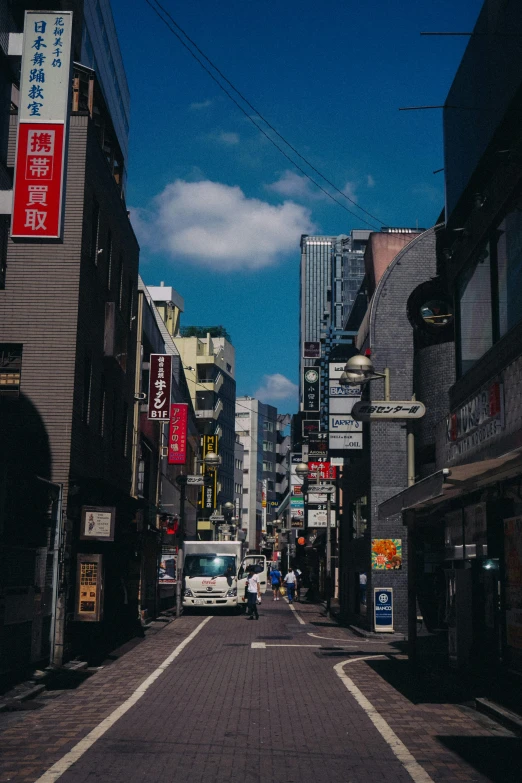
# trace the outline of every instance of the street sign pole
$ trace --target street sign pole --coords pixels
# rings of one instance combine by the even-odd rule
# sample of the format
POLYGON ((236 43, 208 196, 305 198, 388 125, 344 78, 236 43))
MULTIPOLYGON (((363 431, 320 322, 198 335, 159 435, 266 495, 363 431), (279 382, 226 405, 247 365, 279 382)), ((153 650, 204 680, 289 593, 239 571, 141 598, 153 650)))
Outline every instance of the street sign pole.
POLYGON ((331 509, 331 494, 330 491, 327 495, 327 517, 326 540, 326 615, 329 619, 331 611, 331 531, 330 519, 331 509))

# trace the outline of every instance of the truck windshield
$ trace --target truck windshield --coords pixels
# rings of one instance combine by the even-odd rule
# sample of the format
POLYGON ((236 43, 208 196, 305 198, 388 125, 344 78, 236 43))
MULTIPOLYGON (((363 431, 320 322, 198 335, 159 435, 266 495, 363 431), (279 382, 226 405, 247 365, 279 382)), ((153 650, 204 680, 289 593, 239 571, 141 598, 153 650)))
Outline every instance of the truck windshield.
POLYGON ((184 570, 186 577, 200 577, 235 576, 236 572, 236 556, 220 556, 213 554, 206 554, 190 555, 185 556, 184 570))

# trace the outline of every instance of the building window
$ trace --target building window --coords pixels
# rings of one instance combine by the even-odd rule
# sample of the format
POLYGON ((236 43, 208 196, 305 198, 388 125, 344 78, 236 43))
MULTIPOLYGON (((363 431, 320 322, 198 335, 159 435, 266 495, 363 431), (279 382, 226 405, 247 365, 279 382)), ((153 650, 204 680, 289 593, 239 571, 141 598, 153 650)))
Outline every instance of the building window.
POLYGON ((264 430, 269 432, 273 432, 273 422, 271 421, 265 420, 263 424, 263 428, 264 430))
POLYGON ((3 397, 7 396, 18 397, 20 392, 21 373, 22 363, 22 344, 8 344, 0 344, 0 396, 3 397))
POLYGON ((491 291, 491 259, 488 244, 460 276, 457 282, 457 291, 459 315, 459 369, 461 375, 470 369, 493 344, 492 304, 491 291))
POLYGON ((263 451, 271 451, 271 453, 274 449, 274 444, 270 441, 263 441, 263 451))
POLYGON ((352 534, 353 538, 360 538, 364 536, 367 526, 368 513, 367 500, 367 496, 363 496, 355 500, 356 501, 351 505, 352 513, 352 534))
POLYGON ((273 470, 272 463, 265 461, 263 461, 263 471, 267 472, 271 472, 273 470))
POLYGON ((248 488, 243 488, 243 495, 249 494, 248 493, 248 488))
POLYGON ((498 227, 496 249, 498 274, 499 320, 499 337, 503 336, 522 319, 522 212, 519 208, 509 212, 498 227))
POLYGON ((248 418, 250 414, 247 412, 236 412, 235 415, 236 418, 248 418))
POLYGON ((248 469, 243 469, 243 473, 244 475, 249 473, 249 469, 247 468, 248 469))
POLYGON ((100 216, 100 207, 97 199, 94 196, 92 201, 91 220, 91 259, 96 267, 98 263, 99 224, 100 216))
POLYGON ((501 221, 490 235, 489 240, 480 252, 458 277, 456 285, 457 313, 457 358, 459 375, 464 374, 500 339, 522 320, 522 300, 520 293, 522 282, 522 204, 520 198, 509 207, 501 221))

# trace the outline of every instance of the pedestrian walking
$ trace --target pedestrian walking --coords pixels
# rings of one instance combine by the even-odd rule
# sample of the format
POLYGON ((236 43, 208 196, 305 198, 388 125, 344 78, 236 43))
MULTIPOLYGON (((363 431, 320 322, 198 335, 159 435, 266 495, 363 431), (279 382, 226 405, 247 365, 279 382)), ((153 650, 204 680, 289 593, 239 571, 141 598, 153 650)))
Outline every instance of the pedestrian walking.
POLYGON ((301 600, 301 589, 303 580, 303 576, 302 572, 298 567, 295 570, 296 577, 295 594, 295 600, 299 603, 301 600))
POLYGON ((247 607, 247 611, 249 615, 248 620, 259 619, 257 604, 261 594, 260 584, 258 576, 254 571, 253 567, 249 567, 246 587, 247 607))
POLYGON ((284 579, 286 584, 288 599, 289 603, 293 603, 295 587, 296 587, 297 579, 296 575, 292 568, 290 567, 284 579))
POLYGON ((279 590, 281 583, 282 576, 280 570, 274 569, 270 571, 271 584, 273 592, 273 600, 275 601, 279 600, 279 590))

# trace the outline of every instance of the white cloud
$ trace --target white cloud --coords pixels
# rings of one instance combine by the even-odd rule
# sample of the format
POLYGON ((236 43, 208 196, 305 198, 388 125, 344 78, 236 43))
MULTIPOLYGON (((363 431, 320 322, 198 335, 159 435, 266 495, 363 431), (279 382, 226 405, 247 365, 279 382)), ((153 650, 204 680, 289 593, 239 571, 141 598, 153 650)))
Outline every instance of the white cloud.
POLYGON ((218 136, 218 140, 223 143, 227 145, 234 145, 239 144, 240 138, 238 134, 234 132, 221 132, 218 136))
POLYGON ((213 101, 209 99, 201 102, 194 102, 189 105, 189 109, 192 110, 201 110, 209 107, 213 105, 213 101))
POLYGON ((277 181, 265 186, 267 190, 274 192, 286 198, 292 198, 300 200, 319 199, 324 198, 324 194, 313 186, 309 179, 290 170, 286 170, 277 181))
POLYGON ((132 222, 141 244, 152 252, 165 252, 173 259, 182 259, 191 264, 228 272, 266 267, 275 264, 283 254, 296 253, 302 233, 314 233, 318 229, 312 222, 309 210, 288 200, 280 205, 272 205, 259 199, 247 198, 240 188, 206 180, 195 182, 176 180, 165 188, 153 201, 148 209, 131 209, 132 222))
POLYGON ((373 188, 375 185, 375 181, 372 175, 368 173, 367 178, 367 187, 369 188, 373 188))
POLYGON ((356 183, 348 181, 342 189, 342 192, 349 198, 355 201, 357 200, 356 193, 356 183))
POLYGON ((297 400, 298 390, 298 386, 283 375, 278 373, 263 375, 263 382, 262 386, 258 388, 253 396, 261 401, 268 400, 297 400))

